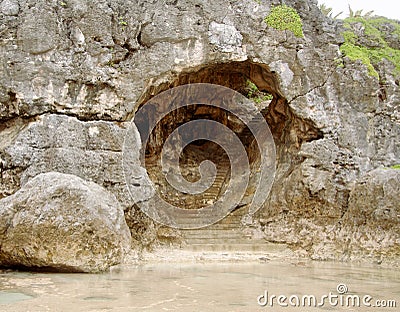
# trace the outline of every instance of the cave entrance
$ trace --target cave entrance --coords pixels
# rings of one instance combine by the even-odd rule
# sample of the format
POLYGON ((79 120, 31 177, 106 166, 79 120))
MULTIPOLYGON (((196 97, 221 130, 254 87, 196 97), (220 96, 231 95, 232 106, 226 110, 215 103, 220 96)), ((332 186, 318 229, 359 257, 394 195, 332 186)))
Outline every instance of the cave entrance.
MULTIPOLYGON (((178 109, 170 113, 159 122, 150 135, 148 144, 142 147, 145 151, 145 166, 148 174, 158 192, 164 200, 177 207, 188 209, 198 209, 214 203, 224 191, 229 182, 230 174, 230 165, 229 158, 221 147, 211 141, 197 140, 186 146, 180 156, 179 165, 183 177, 192 183, 200 179, 199 164, 204 160, 209 160, 216 165, 217 172, 215 182, 203 194, 185 194, 174 189, 167 181, 162 171, 160 154, 165 141, 172 132, 181 125, 196 119, 209 119, 225 125, 235 132, 245 148, 250 164, 251 173, 250 180, 244 197, 236 208, 240 208, 250 202, 256 188, 252 183, 259 167, 260 151, 249 128, 234 115, 223 109, 200 104, 178 109)), ((266 120, 271 130, 277 149, 277 168, 278 178, 291 170, 302 161, 298 151, 303 141, 309 141, 320 137, 321 133, 311 123, 296 116, 291 110, 286 100, 281 94, 277 77, 266 65, 245 61, 208 65, 198 68, 192 68, 175 75, 163 79, 162 83, 154 83, 149 86, 139 102, 139 107, 143 105, 154 96, 166 90, 182 85, 194 83, 209 83, 224 86, 234 90, 253 100, 254 105, 266 120)), ((154 112, 150 110, 140 119, 134 119, 139 128, 149 122, 154 112)), ((186 133, 180 133, 182 139, 186 133)))
MULTIPOLYGON (((150 135, 148 144, 142 147, 145 151, 145 167, 150 178, 153 182, 159 195, 166 201, 175 206, 187 209, 196 209, 206 207, 214 203, 224 191, 230 180, 230 163, 229 158, 223 148, 213 142, 200 139, 192 142, 184 148, 179 160, 179 168, 183 177, 190 182, 195 182, 200 179, 199 164, 207 159, 216 165, 216 177, 213 184, 204 192, 200 194, 185 194, 173 188, 166 179, 161 166, 161 152, 166 140, 174 130, 178 128, 178 133, 183 141, 188 133, 179 131, 179 126, 194 120, 213 120, 231 129, 237 136, 245 148, 250 165, 251 171, 257 171, 260 158, 258 147, 250 130, 240 119, 231 113, 221 108, 200 104, 194 104, 171 112, 160 121, 150 135)), ((253 100, 255 106, 263 115, 267 114, 268 108, 273 101, 280 97, 273 74, 265 66, 245 61, 210 65, 201 68, 189 70, 171 78, 166 82, 149 87, 143 97, 139 106, 143 105, 154 96, 168 89, 182 85, 194 83, 209 83, 224 86, 234 90, 253 100)), ((153 107, 141 115, 140 119, 134 118, 139 129, 144 128, 154 114, 153 107)), ((242 202, 238 203, 238 207, 245 205, 250 200, 255 188, 250 184, 242 202)), ((249 176, 251 183, 253 175, 249 176)), ((190 129, 195 132, 196 128, 190 129)))

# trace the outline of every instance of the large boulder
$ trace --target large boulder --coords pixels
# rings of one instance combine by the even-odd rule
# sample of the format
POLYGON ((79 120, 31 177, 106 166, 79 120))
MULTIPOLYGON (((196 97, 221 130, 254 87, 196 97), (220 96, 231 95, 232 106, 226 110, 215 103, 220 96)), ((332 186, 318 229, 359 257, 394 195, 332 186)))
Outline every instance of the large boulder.
POLYGON ((92 182, 88 182, 76 176, 54 172, 49 172, 38 175, 25 184, 21 189, 14 194, 0 200, 0 265, 8 267, 24 267, 58 271, 75 272, 96 272, 103 271, 113 265, 120 263, 129 249, 131 241, 130 233, 125 221, 123 211, 115 197, 102 187, 92 182))

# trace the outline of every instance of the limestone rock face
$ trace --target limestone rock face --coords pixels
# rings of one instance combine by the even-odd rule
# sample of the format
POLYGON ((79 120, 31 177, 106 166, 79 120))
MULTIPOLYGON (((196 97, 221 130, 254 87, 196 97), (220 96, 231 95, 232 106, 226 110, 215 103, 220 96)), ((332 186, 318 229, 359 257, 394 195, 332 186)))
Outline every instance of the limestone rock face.
POLYGON ((125 221, 123 212, 115 196, 93 182, 87 182, 77 176, 52 172, 48 172, 37 176, 25 184, 21 189, 11 196, 0 200, 0 266, 6 266, 72 272, 96 272, 103 271, 113 265, 121 263, 125 254, 129 250, 131 242, 130 233, 125 221))
POLYGON ((0 11, 5 15, 11 16, 15 16, 18 15, 19 9, 18 1, 12 0, 5 0, 1 2, 0 7, 0 11))
POLYGON ((379 227, 385 230, 391 229, 395 231, 399 231, 400 219, 400 171, 395 169, 377 169, 371 171, 359 180, 355 185, 351 191, 349 201, 349 207, 344 218, 345 223, 352 223, 357 226, 365 225, 372 228, 379 227))
MULTIPOLYGON (((289 30, 278 30, 268 26, 264 21, 273 6, 282 3, 276 0, 204 1, 90 0, 86 1, 0 0, 0 165, 0 200, 8 205, 20 202, 20 189, 25 190, 38 174, 55 171, 76 176, 99 185, 114 195, 123 209, 136 246, 150 246, 159 242, 158 226, 138 209, 135 202, 146 202, 151 195, 144 183, 147 170, 155 185, 161 184, 166 197, 179 204, 187 199, 178 192, 173 192, 157 179, 158 168, 145 168, 138 163, 132 169, 138 181, 135 185, 137 192, 131 197, 126 186, 122 164, 124 139, 129 122, 146 102, 162 91, 189 83, 210 83, 223 85, 248 96, 247 79, 261 91, 269 94, 273 100, 263 104, 262 114, 269 125, 276 145, 276 176, 268 199, 252 220, 267 241, 284 243, 301 254, 320 259, 343 259, 343 238, 353 236, 354 228, 342 226, 348 222, 368 222, 370 233, 379 232, 383 218, 394 218, 394 208, 387 213, 379 208, 385 203, 388 194, 367 204, 352 191, 354 184, 373 169, 400 164, 400 99, 399 78, 395 73, 393 64, 384 60, 376 68, 379 78, 369 75, 367 66, 340 53, 340 46, 344 43, 342 23, 322 15, 315 0, 289 0, 283 2, 295 9, 301 18, 304 37, 298 38, 289 30), (375 217, 362 218, 364 211, 375 217)), ((203 116, 237 128, 240 135, 246 136, 223 111, 208 111, 201 108, 171 113, 156 128, 153 138, 154 145, 134 147, 135 153, 144 148, 150 158, 156 155, 169 130, 191 120, 193 116, 203 116)), ((391 47, 399 48, 399 38, 391 35, 390 24, 381 26, 391 47)), ((370 179, 366 186, 373 193, 388 181, 370 179)), ((221 184, 225 183, 228 170, 223 162, 218 178, 221 184)), ((183 163, 197 167, 192 155, 200 155, 192 151, 183 163)), ((250 140, 241 138, 248 143, 250 159, 257 164, 250 140)), ((371 240, 378 244, 372 252, 379 254, 378 236, 371 234, 371 240)), ((195 180, 197 169, 183 168, 195 180)), ((40 188, 34 196, 47 196, 46 190, 40 188)), ((391 232, 393 242, 398 242, 400 233, 391 232)), ((207 197, 189 203, 213 201, 207 197)), ((201 153, 207 154, 207 148, 199 147, 201 153)), ((212 197, 220 193, 213 187, 212 197)), ((212 150, 217 159, 225 159, 212 150)), ((246 208, 244 200, 238 207, 246 208)), ((254 193, 250 187, 246 194, 254 193)))
POLYGON ((355 182, 350 191, 348 205, 339 223, 330 226, 325 224, 313 224, 306 220, 299 221, 305 225, 300 233, 303 240, 300 244, 308 245, 309 253, 312 258, 324 260, 334 258, 344 261, 351 260, 366 260, 377 263, 389 263, 396 264, 400 253, 399 245, 400 241, 399 235, 400 231, 400 171, 395 169, 375 169, 362 176, 355 182), (310 237, 314 237, 312 245, 310 237))
POLYGON ((358 254, 366 254, 374 258, 378 261, 382 261, 389 256, 397 258, 400 254, 399 246, 400 242, 399 234, 400 230, 400 170, 390 169, 377 169, 370 172, 364 176, 356 183, 351 191, 349 201, 349 207, 343 218, 343 228, 339 234, 343 240, 344 252, 351 255, 358 254))

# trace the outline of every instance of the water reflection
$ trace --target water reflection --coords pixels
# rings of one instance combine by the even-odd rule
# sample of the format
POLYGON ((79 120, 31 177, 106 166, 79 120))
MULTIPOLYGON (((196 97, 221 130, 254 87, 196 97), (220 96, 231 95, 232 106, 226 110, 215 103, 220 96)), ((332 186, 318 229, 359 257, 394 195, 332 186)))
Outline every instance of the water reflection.
MULTIPOLYGON (((395 299, 400 305, 400 271, 370 266, 358 266, 338 263, 316 262, 294 264, 272 263, 229 263, 219 264, 205 263, 183 264, 150 264, 138 266, 125 267, 106 274, 91 275, 85 274, 54 274, 9 272, 0 274, 0 311, 213 311, 263 311, 272 310, 270 306, 262 307, 257 302, 257 298, 267 290, 270 294, 299 295, 309 295, 321 296, 335 290, 338 283, 346 283, 351 294, 370 295, 377 299, 395 299)), ((307 307, 306 311, 397 311, 396 308, 379 309, 334 307, 326 305, 322 307, 307 307)), ((272 311, 304 311, 304 308, 294 307, 282 307, 275 305, 272 311)))

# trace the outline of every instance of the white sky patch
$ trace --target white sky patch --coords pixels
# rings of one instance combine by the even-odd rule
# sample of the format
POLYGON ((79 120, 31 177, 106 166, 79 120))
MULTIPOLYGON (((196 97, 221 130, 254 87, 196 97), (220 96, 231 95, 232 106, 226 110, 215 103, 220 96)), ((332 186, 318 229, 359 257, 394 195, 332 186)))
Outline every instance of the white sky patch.
POLYGON ((375 15, 377 15, 399 20, 400 20, 400 0, 318 0, 318 4, 324 4, 328 7, 333 8, 333 16, 342 11, 344 13, 338 17, 342 19, 348 16, 349 11, 348 6, 349 4, 354 12, 362 9, 364 14, 373 10, 375 15))

